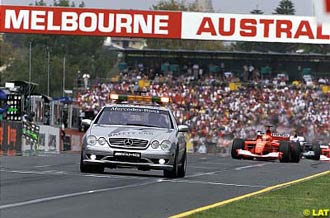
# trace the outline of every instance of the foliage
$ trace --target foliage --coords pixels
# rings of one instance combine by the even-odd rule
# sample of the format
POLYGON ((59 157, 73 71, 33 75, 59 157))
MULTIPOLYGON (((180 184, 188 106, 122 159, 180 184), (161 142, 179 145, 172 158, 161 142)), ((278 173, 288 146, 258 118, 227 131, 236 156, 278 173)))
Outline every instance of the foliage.
POLYGON ((194 4, 187 5, 185 0, 178 2, 180 1, 174 0, 161 0, 158 4, 152 5, 151 11, 152 10, 161 10, 178 11, 186 11, 195 10, 196 8, 194 4))
POLYGON ((265 13, 261 10, 259 9, 255 9, 250 12, 252 14, 263 14, 265 13))
POLYGON ((281 0, 277 8, 275 9, 274 14, 289 15, 293 15, 295 14, 295 10, 293 2, 290 0, 281 0))

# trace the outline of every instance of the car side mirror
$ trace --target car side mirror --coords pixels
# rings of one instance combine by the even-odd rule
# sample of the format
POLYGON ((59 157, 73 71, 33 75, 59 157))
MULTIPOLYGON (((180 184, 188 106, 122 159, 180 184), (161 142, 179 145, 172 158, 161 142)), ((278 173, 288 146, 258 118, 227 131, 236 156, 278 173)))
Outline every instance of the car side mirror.
POLYGON ((82 127, 85 132, 90 126, 92 122, 92 120, 88 119, 82 119, 81 124, 82 127))
POLYGON ((189 127, 185 125, 179 125, 178 128, 178 132, 188 132, 189 131, 189 127))

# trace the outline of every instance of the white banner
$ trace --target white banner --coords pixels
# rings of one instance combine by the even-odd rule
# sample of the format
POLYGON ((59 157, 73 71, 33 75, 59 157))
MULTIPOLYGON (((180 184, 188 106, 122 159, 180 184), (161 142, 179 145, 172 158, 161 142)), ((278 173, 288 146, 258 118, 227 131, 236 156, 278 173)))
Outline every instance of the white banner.
MULTIPOLYGON (((322 44, 330 44, 330 22, 317 25, 317 21, 315 17, 268 15, 205 13, 170 11, 149 11, 127 10, 117 10, 76 8, 18 6, 0 5, 0 32, 11 33, 48 34, 73 35, 109 36, 120 37, 159 38, 207 40, 246 41, 269 42, 301 43, 322 44)), ((320 17, 326 19, 330 16, 330 0, 315 0, 315 10, 320 17)))
POLYGON ((314 10, 315 14, 316 17, 318 22, 323 23, 329 23, 330 21, 330 0, 314 0, 313 2, 314 6, 314 10))
POLYGON ((296 43, 330 44, 330 25, 328 24, 318 25, 314 17, 289 16, 273 15, 249 15, 227 14, 205 13, 200 13, 182 12, 182 39, 218 40, 239 41, 277 42, 296 43))

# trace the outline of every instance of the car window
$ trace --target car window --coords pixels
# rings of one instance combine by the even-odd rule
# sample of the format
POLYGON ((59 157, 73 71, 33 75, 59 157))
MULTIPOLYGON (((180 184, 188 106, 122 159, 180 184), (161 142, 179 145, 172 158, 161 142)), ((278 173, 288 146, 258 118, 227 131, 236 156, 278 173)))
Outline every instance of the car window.
POLYGON ((96 121, 96 124, 107 125, 127 125, 144 126, 162 128, 168 128, 173 129, 173 124, 168 111, 158 110, 154 109, 140 108, 116 107, 110 107, 104 109, 96 121))

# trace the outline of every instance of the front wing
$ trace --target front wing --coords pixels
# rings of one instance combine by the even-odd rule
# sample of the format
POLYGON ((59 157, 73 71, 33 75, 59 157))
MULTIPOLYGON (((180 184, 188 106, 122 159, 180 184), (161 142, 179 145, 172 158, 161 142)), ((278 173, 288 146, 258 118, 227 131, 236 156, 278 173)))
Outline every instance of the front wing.
POLYGON ((237 154, 245 157, 253 157, 257 158, 272 159, 279 159, 281 154, 280 152, 272 152, 265 155, 263 155, 255 154, 247 150, 239 149, 237 149, 237 154))
POLYGON ((330 157, 324 156, 326 155, 321 155, 320 158, 321 161, 330 161, 330 157))

